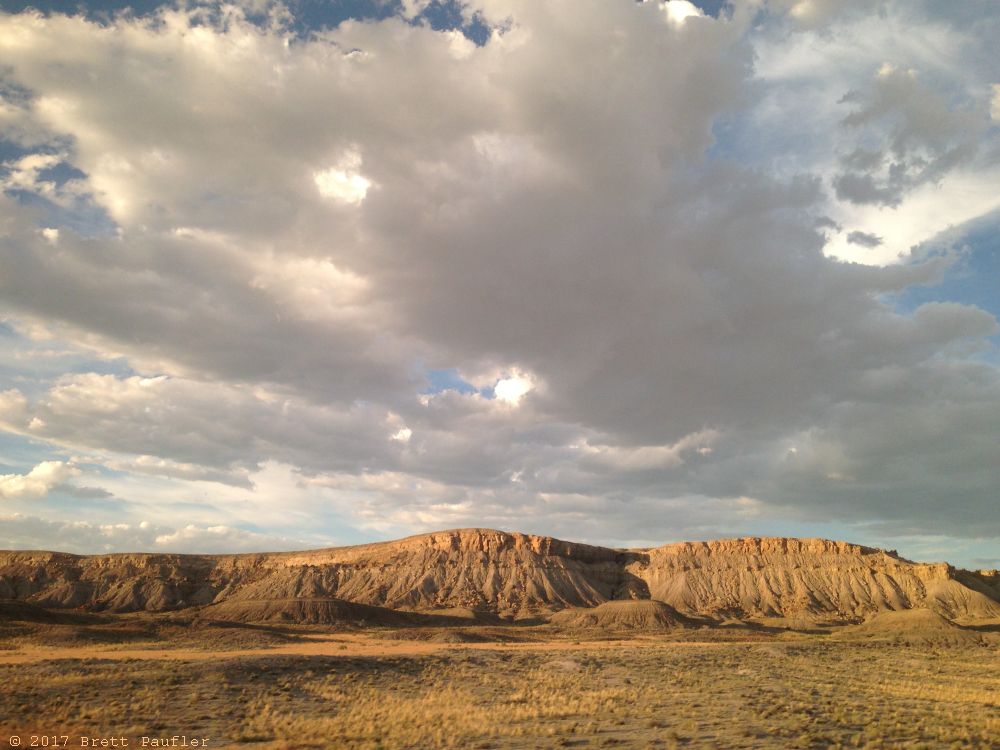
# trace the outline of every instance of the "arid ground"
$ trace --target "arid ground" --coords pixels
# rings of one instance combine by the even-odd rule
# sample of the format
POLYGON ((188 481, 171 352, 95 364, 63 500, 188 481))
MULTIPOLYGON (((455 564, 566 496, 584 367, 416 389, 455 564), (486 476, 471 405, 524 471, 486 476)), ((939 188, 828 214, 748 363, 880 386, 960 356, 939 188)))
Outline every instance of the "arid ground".
POLYGON ((220 747, 415 748, 983 748, 1000 747, 1000 637, 993 626, 963 632, 964 641, 942 640, 933 627, 925 630, 791 632, 780 628, 721 627, 630 634, 593 629, 574 632, 543 625, 335 630, 321 627, 201 623, 139 614, 97 617, 85 624, 8 622, 0 627, 0 748, 17 736, 23 746, 91 746, 120 746, 123 736, 134 747, 195 746, 220 747))

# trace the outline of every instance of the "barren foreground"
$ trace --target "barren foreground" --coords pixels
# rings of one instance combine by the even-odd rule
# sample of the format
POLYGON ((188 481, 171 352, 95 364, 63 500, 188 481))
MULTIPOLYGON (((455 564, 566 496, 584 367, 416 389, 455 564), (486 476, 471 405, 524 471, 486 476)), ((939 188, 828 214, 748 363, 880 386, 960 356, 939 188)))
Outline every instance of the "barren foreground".
POLYGON ((25 747, 62 745, 71 746, 123 746, 146 746, 392 748, 602 748, 983 748, 1000 747, 1000 645, 991 631, 980 642, 957 644, 924 639, 737 630, 703 629, 676 634, 613 636, 591 631, 568 634, 543 627, 481 627, 333 632, 298 627, 181 627, 129 619, 87 628, 67 625, 7 629, 0 633, 0 748, 16 735, 25 747))

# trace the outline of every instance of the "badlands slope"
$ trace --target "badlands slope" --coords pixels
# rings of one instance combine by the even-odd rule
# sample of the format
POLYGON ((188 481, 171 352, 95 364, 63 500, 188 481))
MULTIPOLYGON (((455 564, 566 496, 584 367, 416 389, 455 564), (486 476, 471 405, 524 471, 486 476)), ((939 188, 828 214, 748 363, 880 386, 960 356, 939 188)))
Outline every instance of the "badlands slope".
MULTIPOLYGON (((678 617, 743 618, 800 618, 855 623, 884 611, 927 610, 951 621, 973 622, 1000 618, 1000 593, 994 573, 957 570, 946 564, 918 564, 878 549, 818 539, 754 538, 672 544, 652 549, 620 550, 574 543, 546 537, 481 529, 464 529, 420 535, 392 542, 291 553, 224 555, 130 554, 79 556, 55 552, 23 551, 0 552, 0 599, 13 599, 45 607, 115 612, 164 611, 200 607, 200 616, 246 620, 279 618, 317 622, 361 612, 374 619, 401 619, 385 611, 443 614, 467 610, 509 617, 538 617, 569 608, 592 608, 615 600, 655 600, 666 605, 626 612, 619 606, 606 607, 594 616, 613 619, 638 617, 667 622, 678 617)), ((557 619, 575 620, 582 616, 566 614, 557 619)))

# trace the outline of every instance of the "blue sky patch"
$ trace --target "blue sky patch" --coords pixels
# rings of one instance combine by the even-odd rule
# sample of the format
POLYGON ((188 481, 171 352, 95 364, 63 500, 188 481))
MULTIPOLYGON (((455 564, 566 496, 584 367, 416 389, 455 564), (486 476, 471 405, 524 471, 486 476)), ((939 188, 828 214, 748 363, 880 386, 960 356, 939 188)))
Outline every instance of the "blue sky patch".
POLYGON ((434 395, 449 390, 453 390, 463 394, 475 393, 477 389, 473 385, 462 379, 457 368, 429 370, 425 373, 428 386, 422 393, 434 395))
MULTIPOLYGON (((895 297, 896 308, 907 313, 928 302, 955 302, 980 307, 1000 319, 1000 211, 970 223, 964 230, 963 236, 952 244, 961 248, 958 260, 949 267, 940 283, 929 286, 910 286, 895 297)), ((943 251, 932 251, 931 256, 943 251)))
MULTIPOLYGON (((324 29, 334 28, 346 20, 380 20, 402 14, 403 4, 397 0, 390 2, 374 0, 291 0, 285 3, 292 15, 291 28, 302 37, 324 29)), ((150 15, 164 7, 173 7, 175 3, 166 3, 155 0, 97 0, 83 4, 75 0, 13 0, 5 4, 5 11, 17 13, 32 7, 45 13, 82 14, 93 21, 105 23, 118 14, 127 11, 136 16, 150 15)), ((425 23, 435 30, 459 29, 469 39, 481 46, 489 39, 490 29, 477 18, 470 23, 465 22, 460 3, 453 0, 433 0, 425 10, 412 20, 415 25, 425 23)), ((268 22, 267 15, 247 12, 247 19, 254 23, 263 24, 268 22)), ((212 3, 191 3, 195 7, 212 7, 212 3)), ((717 4, 712 0, 707 0, 705 4, 711 6, 717 4)))

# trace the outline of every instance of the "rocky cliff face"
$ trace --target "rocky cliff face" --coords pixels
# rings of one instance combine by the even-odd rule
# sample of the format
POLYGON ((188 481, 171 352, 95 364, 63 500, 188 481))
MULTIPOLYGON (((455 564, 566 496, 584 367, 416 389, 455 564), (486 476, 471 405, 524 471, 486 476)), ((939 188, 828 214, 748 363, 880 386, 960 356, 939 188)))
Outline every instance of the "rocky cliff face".
POLYGON ((648 584, 650 597, 669 603, 680 611, 720 616, 753 617, 815 615, 844 620, 858 619, 878 611, 927 608, 950 618, 986 618, 1000 616, 1000 604, 982 588, 970 588, 948 564, 915 564, 884 551, 841 542, 818 539, 754 538, 669 545, 652 550, 628 565, 628 570, 648 584))
POLYGON ((770 538, 675 544, 649 550, 615 550, 523 534, 471 529, 433 533, 385 543, 293 553, 212 556, 145 554, 79 556, 49 552, 0 552, 0 598, 23 600, 48 607, 105 611, 168 610, 220 603, 332 599, 394 609, 417 610, 463 607, 519 617, 570 607, 592 607, 611 600, 652 599, 663 601, 681 613, 718 617, 813 616, 840 619, 856 619, 881 610, 930 609, 952 619, 1000 618, 1000 601, 988 577, 956 570, 945 564, 914 564, 882 551, 837 541, 770 538))

